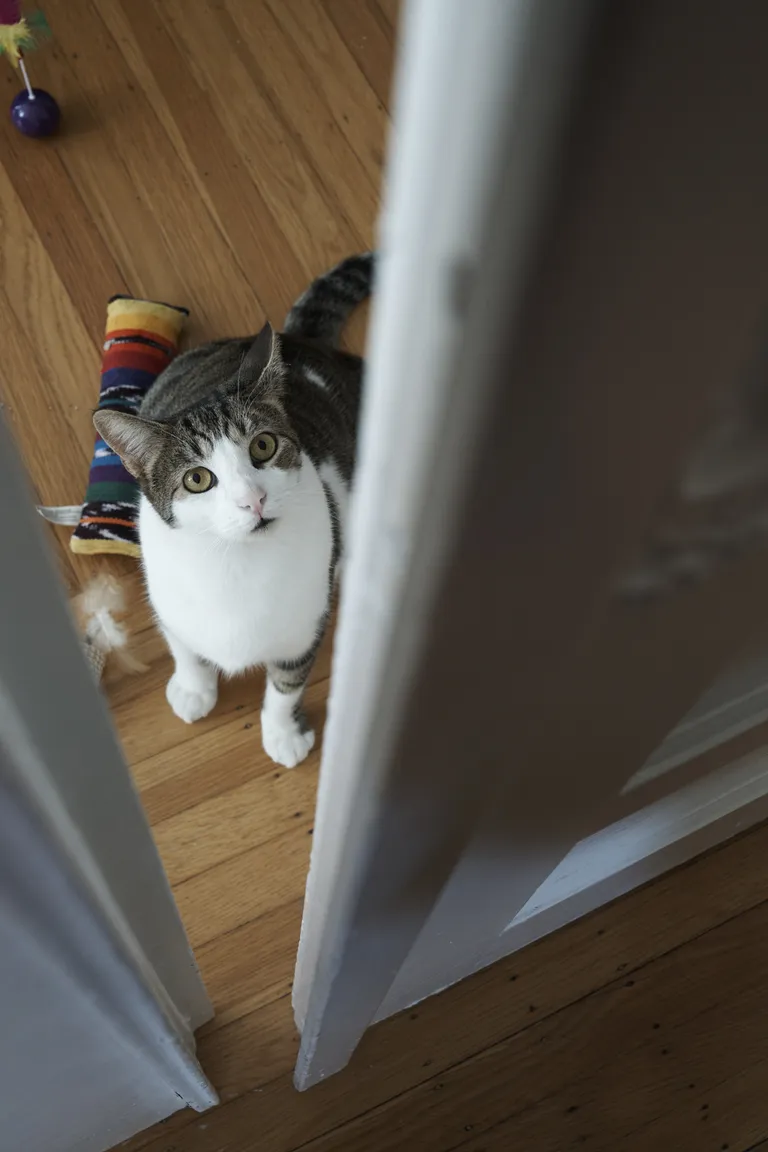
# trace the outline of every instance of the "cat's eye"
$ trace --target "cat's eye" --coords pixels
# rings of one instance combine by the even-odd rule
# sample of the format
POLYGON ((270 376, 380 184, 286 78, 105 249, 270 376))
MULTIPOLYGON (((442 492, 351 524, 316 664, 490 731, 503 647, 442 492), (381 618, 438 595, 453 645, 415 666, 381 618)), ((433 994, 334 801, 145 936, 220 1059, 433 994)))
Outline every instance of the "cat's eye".
POLYGON ((184 474, 183 481, 183 485, 188 492, 192 493, 202 493, 210 489, 215 482, 215 476, 210 470, 204 467, 199 466, 189 470, 184 474))
POLYGON ((275 454, 277 450, 277 440, 275 436, 268 432, 263 432, 254 438, 249 445, 249 450, 252 461, 256 464, 264 463, 271 459, 275 454))

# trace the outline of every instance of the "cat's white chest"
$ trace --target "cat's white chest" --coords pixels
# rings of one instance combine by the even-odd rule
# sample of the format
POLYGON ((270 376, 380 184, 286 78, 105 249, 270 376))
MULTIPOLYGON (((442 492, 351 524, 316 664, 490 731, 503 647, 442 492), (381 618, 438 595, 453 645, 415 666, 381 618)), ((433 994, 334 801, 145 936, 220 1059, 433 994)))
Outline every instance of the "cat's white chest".
POLYGON ((144 498, 140 510, 140 536, 150 601, 162 624, 198 655, 231 674, 271 661, 301 657, 311 646, 328 603, 332 531, 324 494, 319 480, 296 501, 296 507, 254 539, 228 546, 203 534, 169 527, 144 498))

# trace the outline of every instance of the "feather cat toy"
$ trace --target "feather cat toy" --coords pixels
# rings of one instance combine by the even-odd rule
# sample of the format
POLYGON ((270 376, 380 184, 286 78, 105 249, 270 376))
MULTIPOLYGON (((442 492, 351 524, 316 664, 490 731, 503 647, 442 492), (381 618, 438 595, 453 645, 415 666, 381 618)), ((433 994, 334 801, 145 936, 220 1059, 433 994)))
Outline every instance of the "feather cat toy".
POLYGON ((34 48, 38 40, 47 38, 50 34, 45 18, 41 12, 30 13, 26 18, 22 13, 19 0, 0 0, 0 55, 5 54, 15 68, 21 72, 25 87, 12 101, 10 113, 13 124, 23 135, 34 138, 41 138, 55 134, 60 122, 60 111, 56 100, 45 90, 32 87, 24 59, 24 52, 34 48))
POLYGON ((115 618, 125 614, 126 608, 123 591, 118 581, 110 575, 100 574, 71 602, 72 613, 79 627, 84 653, 97 681, 101 679, 107 659, 111 654, 122 672, 133 673, 147 671, 146 666, 134 658, 126 649, 128 638, 125 626, 115 618))

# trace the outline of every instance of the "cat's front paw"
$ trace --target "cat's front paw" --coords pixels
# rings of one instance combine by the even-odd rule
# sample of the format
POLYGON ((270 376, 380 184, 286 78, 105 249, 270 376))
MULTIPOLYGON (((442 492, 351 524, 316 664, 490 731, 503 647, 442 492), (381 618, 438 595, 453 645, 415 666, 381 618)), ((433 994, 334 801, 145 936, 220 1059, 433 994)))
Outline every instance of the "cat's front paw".
POLYGON ((173 711, 179 718, 187 723, 192 723, 207 716, 216 704, 217 698, 217 684, 203 683, 194 687, 181 684, 178 677, 175 673, 169 681, 166 690, 166 697, 173 711))
POLYGON ((288 724, 275 719, 263 711, 261 716, 262 730, 262 741, 265 752, 275 762, 287 768, 294 768, 307 757, 315 742, 315 733, 310 729, 302 731, 294 721, 288 724))

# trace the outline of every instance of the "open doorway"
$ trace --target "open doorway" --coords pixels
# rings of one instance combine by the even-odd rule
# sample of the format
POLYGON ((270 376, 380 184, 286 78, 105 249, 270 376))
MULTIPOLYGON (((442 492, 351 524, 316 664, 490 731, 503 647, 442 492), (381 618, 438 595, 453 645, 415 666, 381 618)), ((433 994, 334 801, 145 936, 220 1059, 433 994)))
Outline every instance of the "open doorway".
MULTIPOLYGON (((539 272, 515 292, 525 261, 511 261, 510 220, 525 240, 539 206, 526 142, 541 159, 542 113, 563 57, 543 68, 529 40, 489 36, 463 91, 454 68, 442 68, 454 105, 422 71, 421 87, 450 135, 457 177, 479 171, 456 145, 457 126, 488 128, 466 96, 503 74, 534 100, 489 101, 506 111, 513 148, 489 150, 514 175, 514 196, 494 198, 501 227, 485 231, 487 263, 500 288, 483 310, 471 261, 442 261, 449 273, 425 306, 442 321, 466 309, 487 339, 462 346, 453 380, 498 416, 484 425, 491 448, 474 477, 454 467, 461 450, 474 450, 464 407, 445 405, 444 472, 431 468, 433 504, 423 500, 420 513, 450 526, 456 562, 448 592, 461 607, 423 632, 418 671, 436 687, 419 709, 413 679, 389 760, 380 751, 378 775, 359 757, 347 779, 324 771, 324 815, 314 832, 316 754, 293 774, 272 765, 261 750, 258 676, 225 684, 216 711, 189 730, 169 714, 163 692, 171 667, 142 598, 133 564, 110 561, 128 598, 131 652, 148 670, 137 677, 109 668, 103 680, 135 779, 216 1009, 199 1052, 225 1106, 212 1123, 184 1117, 134 1142, 155 1152, 357 1147, 378 1129, 381 1149, 399 1145, 403 1127, 388 1118, 410 1108, 438 1152, 509 1119, 506 1049, 540 1043, 532 1026, 542 1014, 569 1011, 581 1037, 579 1001, 632 965, 657 964, 668 949, 694 947, 693 931, 668 914, 662 933, 618 962, 582 927, 583 971, 591 983, 569 982, 566 1003, 547 973, 534 996, 521 989, 516 968, 497 969, 472 985, 489 991, 485 1013, 465 992, 400 1017, 384 1076, 380 1064, 297 1099, 289 1086, 296 1050, 290 991, 309 847, 344 867, 326 869, 319 947, 304 968, 315 1002, 306 1016, 304 1087, 340 1068, 378 1007, 380 1016, 432 993, 488 962, 488 953, 460 959, 441 977, 445 941, 482 943, 534 921, 524 899, 564 860, 607 795, 614 796, 711 679, 751 620, 745 587, 761 598, 765 581, 736 570, 731 592, 702 592, 740 605, 719 637, 706 600, 686 597, 666 620, 664 603, 629 610, 611 591, 616 561, 642 546, 653 510, 673 483, 700 404, 699 383, 717 375, 702 336, 738 327, 721 319, 753 306, 763 271, 753 251, 761 216, 745 190, 740 211, 699 175, 711 156, 710 123, 719 125, 731 172, 753 171, 749 136, 728 133, 719 117, 726 96, 734 98, 733 121, 753 125, 753 102, 730 78, 738 70, 754 82, 765 73, 750 20, 726 37, 712 6, 692 39, 690 21, 629 4, 619 20, 597 28, 579 146, 570 147, 533 266, 539 272), (487 869, 468 868, 474 886, 458 892, 453 864, 476 830, 507 852, 490 901, 487 869), (503 492, 509 537, 490 521, 491 498, 475 498, 472 517, 445 514, 445 498, 503 492), (516 690, 509 694, 502 675, 465 678, 465 668, 482 668, 488 635, 501 653, 510 653, 516 690), (698 291, 682 324, 666 327, 671 310, 655 306, 662 284, 675 300, 698 291), (719 116, 679 99, 682 60, 719 116), (718 246, 707 216, 726 219, 737 241, 718 246), (449 897, 444 923, 423 921, 441 891, 449 897), (595 78, 618 78, 617 99, 597 99, 595 78), (656 349, 674 347, 688 368, 674 374, 656 349), (660 151, 664 163, 638 164, 637 141, 660 151), (404 988, 392 980, 399 963, 425 978, 404 988), (706 192, 708 206, 690 232, 688 205, 706 192), (441 1093, 455 1065, 467 1094, 441 1093), (637 445, 661 442, 654 473, 637 445), (507 70, 501 48, 514 45, 524 68, 507 70), (470 729, 482 705, 486 754, 470 729), (629 273, 615 278, 615 252, 630 252, 629 273), (469 1026, 458 1027, 451 1006, 464 997, 469 1026), (489 827, 473 828, 472 791, 489 827), (679 139, 692 140, 693 163, 681 162, 679 139), (626 336, 651 362, 625 357, 626 336), (529 310, 524 325, 510 322, 521 299, 529 310), (459 528, 470 527, 474 548, 460 547, 459 528), (498 1070, 497 1087, 482 1074, 487 1060, 498 1070)), ((253 5, 232 0, 183 11, 171 2, 150 22, 154 9, 116 1, 98 13, 84 4, 80 30, 100 49, 95 70, 80 71, 78 43, 62 24, 65 54, 52 57, 50 82, 86 92, 77 135, 6 170, 7 199, 25 244, 6 272, 43 268, 45 318, 22 292, 7 292, 12 337, 17 343, 10 411, 41 499, 45 504, 79 498, 91 427, 81 409, 82 381, 71 366, 91 358, 96 370, 105 298, 118 287, 192 307, 191 340, 252 329, 265 314, 278 321, 308 279, 350 251, 370 247, 388 102, 384 87, 395 14, 381 0, 253 5), (125 88, 115 108, 141 107, 141 117, 119 120, 128 138, 118 160, 104 154, 101 103, 125 88), (52 199, 37 190, 58 173, 68 232, 45 228, 52 199), (76 466, 58 474, 56 486, 41 447, 57 433, 76 466), (48 383, 62 355, 71 352, 55 397, 48 383), (72 259, 71 231, 82 241, 82 258, 72 259)), ((460 19, 445 23, 441 6, 421 25, 421 47, 433 64, 449 40, 458 65, 469 53, 460 19)), ((431 235, 433 203, 455 205, 466 180, 443 181, 453 196, 423 195, 421 226, 409 235, 413 287, 429 263, 415 241, 431 235)), ((312 675, 306 707, 318 729, 323 719, 331 647, 327 640, 312 675)), ((700 1017, 697 999, 663 991, 636 1015, 638 1049, 651 1043, 640 1035, 652 1003, 687 1005, 681 1028, 700 1017)), ((538 49, 565 44, 567 3, 531 21, 544 35, 538 49)), ((81 585, 79 560, 60 550, 72 591, 81 585)), ((500 20, 544 9, 489 4, 500 20)), ((582 1075, 585 1053, 564 1048, 561 1062, 582 1075)), ((741 351, 731 344, 724 355, 730 380, 741 351)), ((441 214, 466 241, 466 217, 441 214)), ((701 931, 719 926, 706 898, 701 931)), ((750 1058, 748 1045, 735 1046, 731 1068, 750 1058)), ((542 1107, 574 1079, 543 1089, 542 1107)), ((519 1058, 545 1083, 530 1051, 519 1058)), ((580 1110, 564 1098, 556 1109, 565 1116, 580 1110)), ((402 445, 390 428, 385 449, 402 445)), ((18 157, 18 140, 8 140, 8 155, 18 157)))

